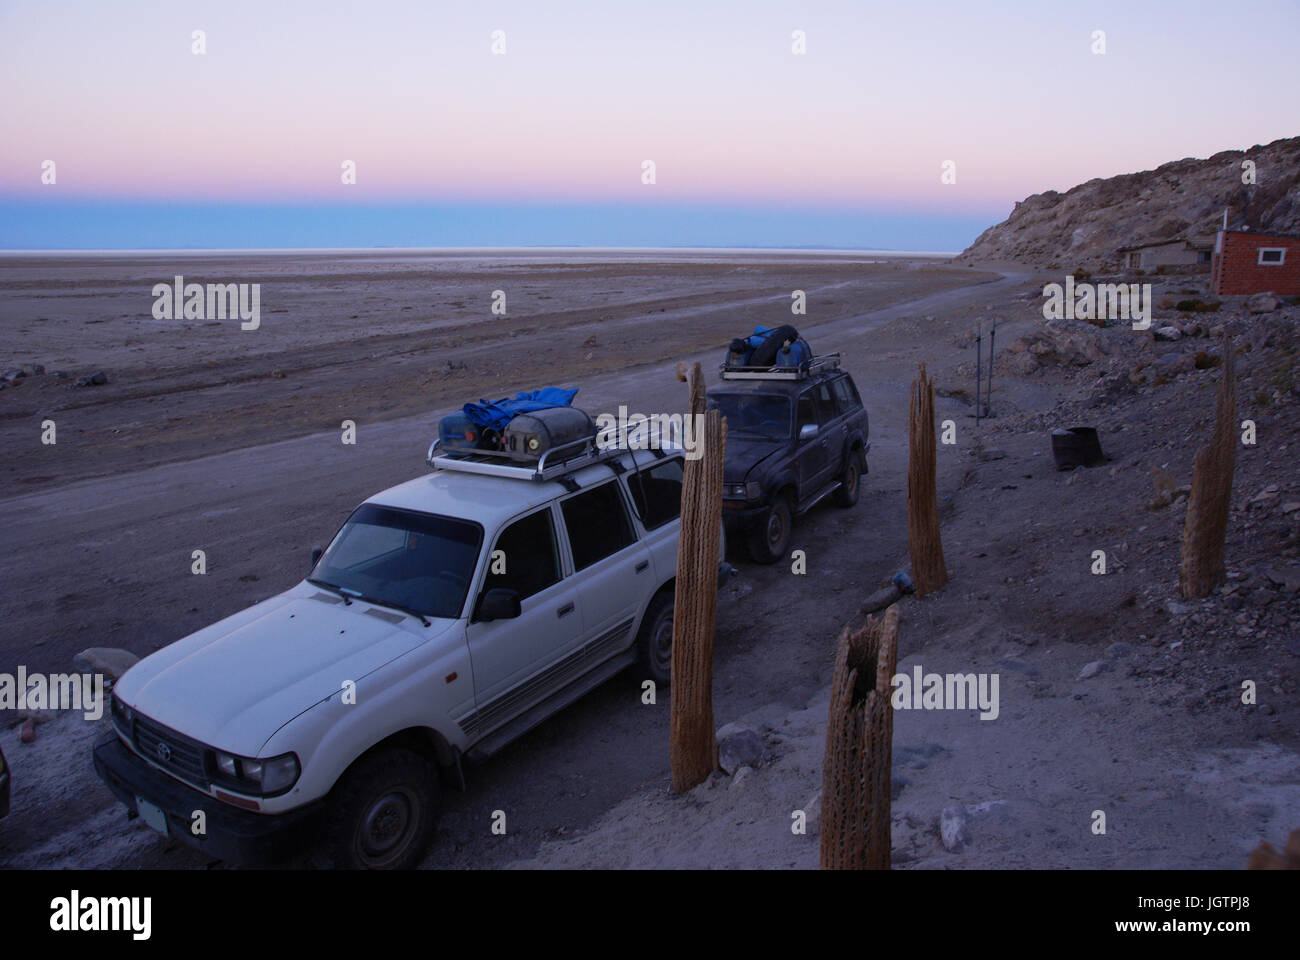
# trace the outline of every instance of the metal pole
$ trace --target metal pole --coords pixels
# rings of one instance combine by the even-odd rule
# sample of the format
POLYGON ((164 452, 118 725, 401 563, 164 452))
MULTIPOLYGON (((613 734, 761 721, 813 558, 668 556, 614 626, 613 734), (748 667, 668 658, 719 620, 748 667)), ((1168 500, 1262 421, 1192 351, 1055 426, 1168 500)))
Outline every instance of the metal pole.
POLYGON ((976 415, 977 427, 979 427, 981 406, 982 360, 982 326, 977 324, 977 380, 976 403, 976 415))
POLYGON ((988 401, 988 407, 991 411, 991 395, 995 349, 996 321, 990 330, 990 354, 986 390, 986 394, 988 401))

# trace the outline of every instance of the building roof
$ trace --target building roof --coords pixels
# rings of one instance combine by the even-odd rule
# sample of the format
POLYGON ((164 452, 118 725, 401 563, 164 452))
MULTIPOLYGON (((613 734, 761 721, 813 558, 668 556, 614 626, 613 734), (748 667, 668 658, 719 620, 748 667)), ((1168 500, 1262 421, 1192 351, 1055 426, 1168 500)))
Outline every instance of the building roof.
POLYGON ((1118 247, 1116 251, 1122 253, 1157 247, 1184 244, 1190 249, 1210 249, 1214 243, 1214 237, 1190 237, 1182 236, 1165 240, 1118 247))
POLYGON ((1263 240, 1275 239, 1300 240, 1300 235, 1295 234, 1271 233, 1249 230, 1229 230, 1220 232, 1231 234, 1239 234, 1263 240))

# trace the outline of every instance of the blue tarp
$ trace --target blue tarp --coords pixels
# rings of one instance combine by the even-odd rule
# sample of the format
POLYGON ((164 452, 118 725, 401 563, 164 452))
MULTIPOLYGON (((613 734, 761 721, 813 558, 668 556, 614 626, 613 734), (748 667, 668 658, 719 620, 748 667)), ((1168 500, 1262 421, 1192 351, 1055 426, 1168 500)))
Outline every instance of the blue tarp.
POLYGON ((578 390, 552 387, 546 387, 534 391, 518 393, 514 399, 505 398, 495 401, 481 400, 476 404, 465 404, 462 409, 465 415, 480 428, 502 431, 514 416, 521 413, 562 406, 570 406, 578 390))

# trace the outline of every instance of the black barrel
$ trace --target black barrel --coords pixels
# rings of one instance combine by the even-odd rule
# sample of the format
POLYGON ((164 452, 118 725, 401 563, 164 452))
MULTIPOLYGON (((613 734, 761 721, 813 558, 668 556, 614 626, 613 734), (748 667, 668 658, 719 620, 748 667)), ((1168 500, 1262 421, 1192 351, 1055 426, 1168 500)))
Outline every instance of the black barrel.
POLYGON ((1092 427, 1074 427, 1067 429, 1057 429, 1051 433, 1053 457, 1058 470, 1072 469, 1081 466, 1090 467, 1103 463, 1105 459, 1101 449, 1097 431, 1092 427))

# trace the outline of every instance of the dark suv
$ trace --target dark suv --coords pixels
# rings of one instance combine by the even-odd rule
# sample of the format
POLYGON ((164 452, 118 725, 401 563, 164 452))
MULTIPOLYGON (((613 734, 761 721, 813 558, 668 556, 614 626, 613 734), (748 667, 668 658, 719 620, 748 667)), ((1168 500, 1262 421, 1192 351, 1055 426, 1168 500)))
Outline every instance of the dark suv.
POLYGON ((708 408, 719 410, 727 419, 723 514, 730 535, 743 535, 754 560, 771 564, 784 556, 790 539, 792 521, 831 494, 838 506, 851 507, 858 501, 860 477, 867 472, 867 453, 870 447, 868 416, 851 376, 837 368, 823 369, 793 377, 728 379, 708 391, 708 408))

